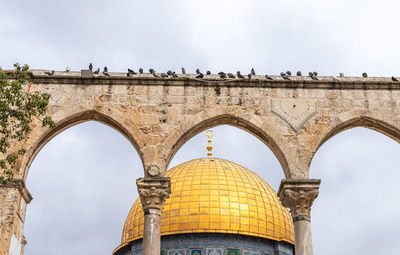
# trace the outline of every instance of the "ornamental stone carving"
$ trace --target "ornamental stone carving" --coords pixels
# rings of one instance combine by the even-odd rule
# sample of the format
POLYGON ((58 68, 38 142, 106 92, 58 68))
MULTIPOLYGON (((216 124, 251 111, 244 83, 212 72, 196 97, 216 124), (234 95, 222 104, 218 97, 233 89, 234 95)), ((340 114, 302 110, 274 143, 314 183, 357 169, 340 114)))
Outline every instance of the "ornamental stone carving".
POLYGON ((170 177, 158 177, 156 178, 141 178, 137 179, 136 184, 137 182, 138 191, 142 204, 145 214, 149 212, 152 209, 156 209, 160 211, 163 209, 163 205, 165 201, 169 196, 171 192, 170 183, 170 177))
POLYGON ((313 202, 317 197, 319 193, 320 179, 284 179, 281 183, 278 191, 278 195, 280 199, 283 206, 289 208, 294 221, 301 220, 310 220, 310 213, 313 202))

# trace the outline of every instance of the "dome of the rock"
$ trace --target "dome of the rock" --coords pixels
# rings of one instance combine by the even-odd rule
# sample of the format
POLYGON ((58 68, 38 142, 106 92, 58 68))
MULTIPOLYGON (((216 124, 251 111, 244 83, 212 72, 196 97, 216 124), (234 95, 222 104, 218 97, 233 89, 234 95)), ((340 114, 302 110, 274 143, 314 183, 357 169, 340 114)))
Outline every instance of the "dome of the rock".
MULTIPOLYGON (((243 166, 227 160, 215 158, 200 158, 183 163, 169 170, 167 174, 171 179, 171 195, 165 202, 161 217, 161 233, 162 239, 161 252, 170 255, 169 251, 175 239, 179 239, 179 247, 186 247, 189 253, 191 244, 194 248, 204 247, 204 255, 208 255, 207 251, 208 243, 213 243, 210 247, 216 247, 215 242, 224 247, 218 254, 223 255, 228 253, 223 251, 230 247, 239 251, 245 246, 256 254, 275 252, 275 248, 281 245, 285 251, 278 254, 293 254, 294 235, 292 219, 287 209, 282 206, 274 190, 262 179, 254 173, 243 166), (252 242, 254 246, 252 250, 251 246, 252 242)), ((133 205, 126 220, 123 232, 121 245, 114 251, 114 255, 127 254, 141 254, 141 241, 143 233, 144 216, 140 199, 137 199, 133 205)))

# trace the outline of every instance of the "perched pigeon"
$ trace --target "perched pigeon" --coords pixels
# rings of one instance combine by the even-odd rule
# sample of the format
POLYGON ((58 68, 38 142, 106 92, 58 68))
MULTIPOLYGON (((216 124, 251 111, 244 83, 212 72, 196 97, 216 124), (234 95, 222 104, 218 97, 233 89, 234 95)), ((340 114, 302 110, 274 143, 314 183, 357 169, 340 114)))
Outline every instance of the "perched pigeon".
POLYGON ((310 77, 312 78, 310 79, 317 80, 319 79, 314 75, 310 77))
POLYGON ((129 75, 133 75, 137 73, 135 72, 131 69, 128 68, 128 71, 129 75))
POLYGON ((196 74, 200 74, 201 73, 199 69, 196 69, 196 74))
POLYGON ((66 67, 66 72, 70 72, 70 67, 66 67))
POLYGON ((168 75, 164 73, 161 73, 161 77, 165 78, 169 76, 168 75))
POLYGON ((280 75, 286 80, 290 80, 290 79, 287 73, 281 72, 280 75))
POLYGON ((363 72, 362 75, 362 77, 367 78, 368 76, 369 75, 365 72, 363 72))
POLYGON ((174 72, 172 72, 172 76, 175 78, 180 77, 174 72))
POLYGON ((227 74, 229 78, 235 78, 235 76, 231 73, 229 73, 227 74))
POLYGON ((55 71, 54 70, 50 71, 44 72, 45 74, 50 75, 54 75, 55 71))
POLYGON ((149 73, 154 74, 155 72, 155 70, 151 68, 149 69, 149 73))
POLYGON ((314 71, 315 72, 309 72, 309 76, 310 76, 312 80, 318 80, 317 76, 318 74, 318 73, 314 71))
POLYGON ((89 70, 92 71, 93 70, 93 66, 91 62, 89 65, 89 70))
POLYGON ((226 78, 226 73, 225 73, 221 71, 221 72, 218 73, 219 77, 222 78, 226 78))
POLYGON ((318 73, 315 71, 312 73, 316 76, 318 76, 318 73))
POLYGON ((256 75, 254 68, 251 69, 251 74, 254 75, 256 75))
POLYGON ((183 66, 182 68, 181 71, 182 69, 182 74, 186 74, 185 68, 183 66))
POLYGON ((211 71, 207 71, 206 74, 209 75, 211 74, 211 71))
POLYGON ((99 74, 100 70, 100 68, 97 69, 97 70, 92 73, 94 74, 99 74))
POLYGON ((143 74, 141 73, 143 73, 143 69, 141 68, 139 68, 139 73, 143 74))
POLYGON ((272 77, 267 74, 266 73, 265 78, 269 80, 273 80, 272 77))
POLYGON ((397 82, 399 81, 396 77, 392 76, 392 79, 391 77, 392 81, 397 82))
POLYGON ((296 75, 298 76, 302 76, 302 75, 301 71, 297 71, 296 75))
POLYGON ((197 78, 201 79, 205 76, 200 72, 199 73, 196 77, 197 78))
POLYGON ((126 77, 131 77, 131 75, 128 71, 126 75, 128 76, 126 77))
POLYGON ((245 78, 244 77, 240 72, 241 71, 237 71, 237 77, 241 79, 245 78))
POLYGON ((247 75, 248 79, 251 79, 252 78, 252 74, 250 73, 247 75))
POLYGON ((167 73, 168 75, 172 75, 174 73, 170 70, 168 70, 167 73))
POLYGON ((292 75, 291 71, 286 71, 286 73, 289 77, 290 76, 292 75))
POLYGON ((110 76, 108 72, 108 69, 105 65, 103 72, 104 75, 106 76, 110 76))

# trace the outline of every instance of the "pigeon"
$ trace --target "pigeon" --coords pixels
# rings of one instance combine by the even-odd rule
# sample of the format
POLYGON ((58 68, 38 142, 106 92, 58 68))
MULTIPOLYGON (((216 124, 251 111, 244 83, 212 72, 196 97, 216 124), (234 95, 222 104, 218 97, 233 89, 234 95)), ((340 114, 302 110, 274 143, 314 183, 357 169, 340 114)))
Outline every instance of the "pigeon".
POLYGON ((151 68, 150 67, 149 71, 154 77, 158 77, 160 76, 156 75, 155 70, 151 68))
POLYGON ((99 74, 100 70, 100 68, 97 69, 97 70, 92 73, 94 74, 99 74))
POLYGON ((172 72, 172 76, 175 78, 180 77, 174 72, 172 72))
POLYGON ((135 72, 131 69, 128 68, 128 71, 129 75, 133 75, 137 73, 135 72))
POLYGON ((231 73, 229 73, 227 74, 229 78, 235 78, 235 76, 231 73))
POLYGON ((104 75, 106 76, 110 76, 108 72, 108 69, 105 65, 103 72, 104 75))
POLYGON ((161 77, 165 78, 169 76, 168 75, 164 73, 161 73, 161 77))
POLYGON ((286 73, 289 77, 290 76, 292 75, 291 72, 291 71, 286 71, 286 73))
POLYGON ((365 72, 363 72, 362 75, 362 77, 367 78, 368 76, 369 75, 365 72))
POLYGON ((251 74, 254 75, 256 75, 254 68, 251 69, 251 74))
POLYGON ((237 71, 237 77, 241 79, 245 78, 244 77, 240 72, 241 71, 237 71))
POLYGON ((302 76, 302 75, 301 71, 297 71, 296 75, 298 76, 302 76))
POLYGON ((397 82, 399 81, 396 77, 392 76, 392 79, 391 77, 392 81, 397 82))
POLYGON ((248 79, 251 79, 252 78, 252 74, 250 73, 247 75, 248 79))
POLYGON ((70 67, 66 67, 66 72, 70 72, 70 67))
POLYGON ((219 77, 222 78, 226 78, 226 73, 225 73, 221 71, 221 72, 218 73, 219 77))
POLYGON ((182 74, 186 74, 185 68, 183 66, 182 68, 181 71, 182 69, 182 74))
POLYGON ((196 74, 200 74, 201 73, 199 69, 196 69, 196 74))
POLYGON ((92 71, 93 70, 93 66, 91 62, 89 65, 89 70, 92 71))
POLYGON ((139 68, 139 73, 143 74, 141 73, 143 73, 143 69, 141 68, 139 68))
POLYGON ((50 75, 54 75, 55 71, 54 70, 50 71, 44 72, 45 74, 50 75))
POLYGON ((286 80, 290 80, 290 79, 287 73, 281 72, 280 75, 286 80))
POLYGON ((311 79, 316 80, 318 80, 317 76, 317 72, 309 72, 309 77, 310 75, 311 79))
POLYGON ((170 70, 168 70, 167 73, 167 75, 172 75, 174 73, 170 70))
POLYGON ((205 76, 200 72, 199 73, 196 77, 197 78, 201 79, 205 76))
POLYGON ((273 80, 272 77, 267 74, 266 73, 265 78, 269 80, 273 80))
POLYGON ((131 75, 128 71, 127 73, 127 77, 131 77, 131 75))
POLYGON ((209 75, 211 74, 211 71, 207 71, 206 74, 209 75))

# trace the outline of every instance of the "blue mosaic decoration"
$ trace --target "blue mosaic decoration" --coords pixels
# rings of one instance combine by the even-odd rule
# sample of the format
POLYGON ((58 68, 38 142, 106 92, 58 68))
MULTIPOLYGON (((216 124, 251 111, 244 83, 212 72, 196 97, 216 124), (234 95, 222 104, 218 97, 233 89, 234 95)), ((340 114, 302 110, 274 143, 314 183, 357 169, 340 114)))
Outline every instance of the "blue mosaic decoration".
POLYGON ((190 255, 203 255, 202 250, 201 248, 197 249, 190 249, 190 255))
POLYGON ((238 249, 227 249, 227 255, 240 255, 240 250, 238 249))

